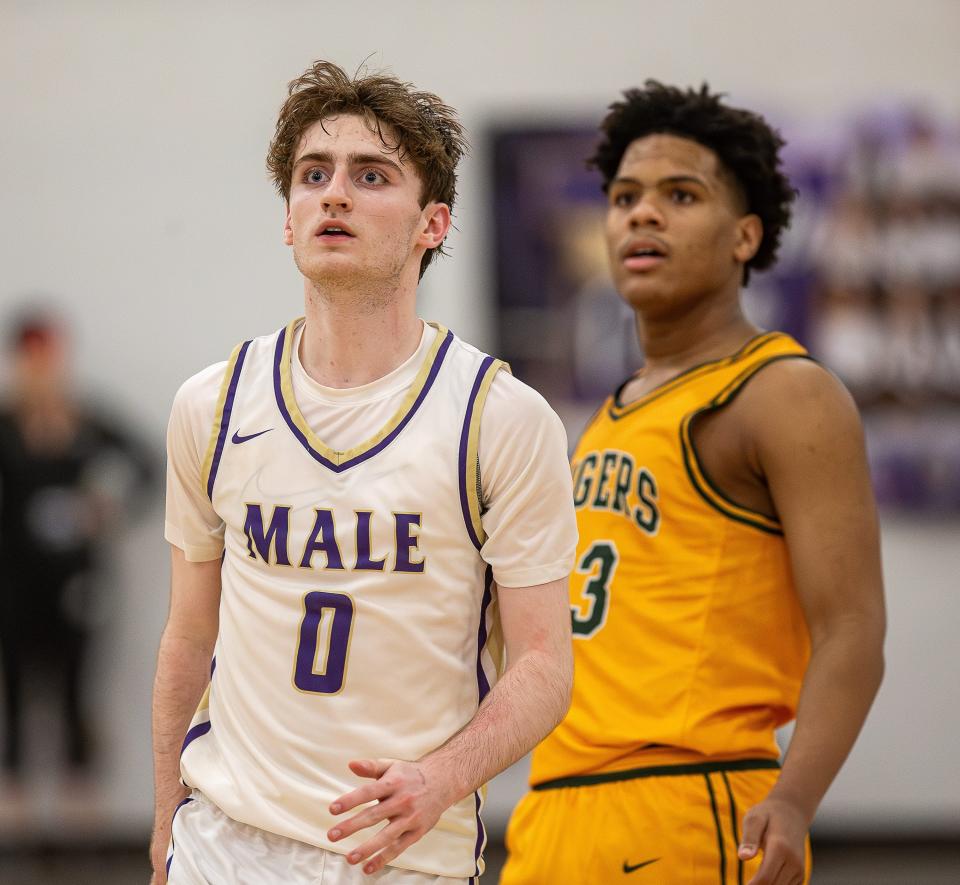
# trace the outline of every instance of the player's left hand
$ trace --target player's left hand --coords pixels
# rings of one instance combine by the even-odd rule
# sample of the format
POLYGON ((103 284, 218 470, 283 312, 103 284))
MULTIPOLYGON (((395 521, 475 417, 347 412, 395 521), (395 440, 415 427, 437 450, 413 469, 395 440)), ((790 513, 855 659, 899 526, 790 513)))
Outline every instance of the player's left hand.
POLYGON ((330 829, 327 835, 333 842, 345 838, 360 830, 386 821, 390 822, 374 836, 347 854, 347 862, 357 864, 369 860, 362 869, 367 875, 377 872, 430 830, 453 800, 449 798, 444 784, 422 763, 385 759, 371 760, 352 760, 348 766, 358 776, 373 779, 369 783, 338 798, 330 806, 331 813, 337 815, 374 801, 378 802, 330 829))
POLYGON ((805 842, 809 827, 808 817, 794 804, 783 799, 769 798, 746 811, 743 822, 743 831, 737 856, 742 860, 750 860, 762 851, 763 860, 755 876, 749 881, 748 885, 800 885, 804 882, 805 866, 805 842))

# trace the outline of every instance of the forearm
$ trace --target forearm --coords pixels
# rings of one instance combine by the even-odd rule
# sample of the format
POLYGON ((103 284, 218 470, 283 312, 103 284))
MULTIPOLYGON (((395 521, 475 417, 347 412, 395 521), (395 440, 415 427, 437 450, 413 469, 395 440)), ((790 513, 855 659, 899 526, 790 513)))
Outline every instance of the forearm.
POLYGON ((815 642, 800 696, 796 726, 781 774, 770 796, 793 802, 811 821, 819 804, 854 744, 878 689, 883 673, 883 625, 881 619, 864 616, 847 619, 820 642, 815 642))
POLYGON ((569 707, 572 687, 572 652, 567 641, 564 647, 554 651, 532 650, 523 655, 510 667, 484 700, 473 719, 460 731, 439 748, 425 756, 421 761, 428 771, 446 772, 451 804, 468 795, 526 754, 560 722, 569 707))
POLYGON ((168 628, 161 641, 154 687, 153 706, 153 740, 155 796, 155 827, 158 839, 164 840, 174 807, 188 793, 179 781, 179 761, 182 744, 192 717, 209 680, 209 671, 212 647, 171 634, 168 628))

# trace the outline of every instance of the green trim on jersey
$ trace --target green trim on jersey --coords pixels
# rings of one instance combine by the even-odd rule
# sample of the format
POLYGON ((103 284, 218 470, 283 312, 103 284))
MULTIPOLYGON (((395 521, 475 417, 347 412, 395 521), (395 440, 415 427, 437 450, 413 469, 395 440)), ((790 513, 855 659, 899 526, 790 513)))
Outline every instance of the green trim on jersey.
POLYGON ((625 380, 609 399, 607 411, 611 420, 617 421, 627 417, 643 407, 676 389, 691 380, 716 369, 731 365, 747 356, 751 355, 771 341, 781 337, 787 337, 784 333, 775 331, 758 334, 745 343, 738 351, 731 355, 707 361, 685 370, 627 405, 622 405, 619 400, 620 395, 625 386, 635 375, 625 380))
POLYGON ((652 777, 706 774, 714 772, 780 769, 779 760, 771 758, 751 758, 723 761, 653 766, 629 769, 621 771, 565 777, 543 782, 532 786, 532 790, 539 791, 571 787, 591 786, 606 783, 652 777))
POLYGON ((701 415, 719 410, 730 404, 758 372, 775 362, 792 359, 813 360, 808 354, 794 353, 776 355, 751 366, 739 375, 707 404, 685 416, 681 423, 679 434, 685 470, 694 488, 706 503, 725 516, 733 520, 774 535, 782 535, 783 531, 778 519, 735 502, 717 486, 700 462, 691 434, 692 423, 701 415))

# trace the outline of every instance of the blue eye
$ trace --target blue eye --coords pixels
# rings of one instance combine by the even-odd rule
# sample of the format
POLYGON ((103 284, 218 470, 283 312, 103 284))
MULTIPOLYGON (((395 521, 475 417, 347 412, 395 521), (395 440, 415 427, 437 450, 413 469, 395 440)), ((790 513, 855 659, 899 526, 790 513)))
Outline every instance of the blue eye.
POLYGON ((325 174, 322 169, 315 168, 309 170, 306 175, 306 180, 310 183, 320 183, 325 179, 325 174))
POLYGON ((372 169, 368 169, 362 173, 361 179, 365 184, 372 185, 384 182, 385 180, 384 176, 379 171, 372 169))

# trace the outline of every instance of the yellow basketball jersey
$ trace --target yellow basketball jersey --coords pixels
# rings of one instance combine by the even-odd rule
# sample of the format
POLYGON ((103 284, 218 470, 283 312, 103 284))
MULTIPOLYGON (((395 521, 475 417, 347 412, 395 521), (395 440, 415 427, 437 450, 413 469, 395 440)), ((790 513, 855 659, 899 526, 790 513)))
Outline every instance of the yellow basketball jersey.
POLYGON ((773 730, 792 719, 808 657, 808 632, 792 582, 785 542, 778 521, 735 504, 710 483, 691 444, 690 425, 695 415, 727 405, 754 374, 773 361, 806 356, 806 351, 788 335, 775 332, 758 335, 734 355, 694 367, 627 406, 612 395, 591 421, 575 449, 572 467, 580 541, 570 588, 574 630, 575 678, 573 704, 566 718, 533 754, 532 784, 573 776, 710 757, 727 759, 778 756, 773 730))

